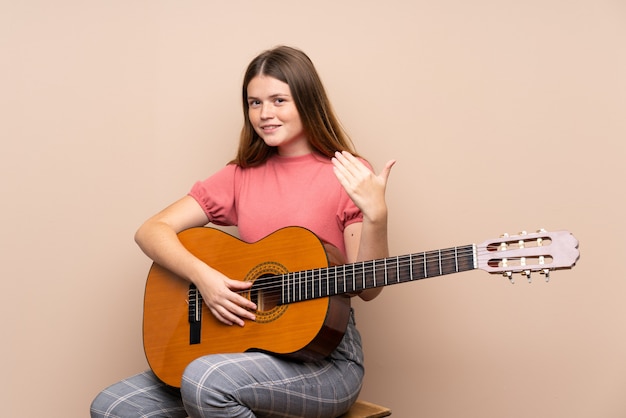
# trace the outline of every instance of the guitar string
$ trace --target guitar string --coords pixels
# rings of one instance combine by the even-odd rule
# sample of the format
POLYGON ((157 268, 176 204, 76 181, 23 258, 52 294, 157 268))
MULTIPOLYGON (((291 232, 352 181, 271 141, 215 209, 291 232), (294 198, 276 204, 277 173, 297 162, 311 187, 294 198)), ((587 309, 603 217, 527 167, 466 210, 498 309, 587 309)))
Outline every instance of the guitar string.
MULTIPOLYGON (((308 288, 313 289, 313 282, 321 280, 326 281, 337 281, 341 288, 346 283, 351 283, 356 280, 362 283, 364 276, 384 270, 385 262, 387 267, 399 270, 403 268, 411 268, 422 272, 427 269, 427 275, 402 281, 392 280, 393 284, 450 274, 457 271, 449 272, 447 268, 445 273, 442 272, 445 263, 458 262, 459 259, 475 253, 472 245, 466 246, 404 255, 334 266, 325 266, 318 268, 289 272, 283 274, 268 276, 264 276, 262 280, 266 283, 259 289, 269 296, 282 294, 285 287, 308 288), (432 266, 435 262, 437 273, 432 273, 432 266)), ((481 247, 475 251, 478 259, 495 252, 481 247)), ((248 294, 251 289, 235 292, 241 294, 248 294)), ((473 264, 471 269, 458 270, 459 272, 474 269, 475 260, 471 260, 473 264)), ((381 280, 380 286, 370 286, 373 287, 381 287, 387 285, 381 280)), ((337 293, 350 293, 346 291, 337 293)))

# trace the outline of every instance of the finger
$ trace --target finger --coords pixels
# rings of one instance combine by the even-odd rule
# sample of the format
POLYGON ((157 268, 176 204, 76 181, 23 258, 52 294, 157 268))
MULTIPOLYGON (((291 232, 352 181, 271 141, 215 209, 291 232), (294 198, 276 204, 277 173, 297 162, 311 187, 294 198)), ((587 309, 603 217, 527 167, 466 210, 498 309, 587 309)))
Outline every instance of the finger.
POLYGON ((335 156, 331 159, 331 161, 335 169, 335 171, 337 171, 343 174, 344 171, 346 171, 345 164, 346 161, 342 154, 338 152, 335 152, 335 156))
POLYGON ((226 305, 221 305, 214 308, 212 312, 217 319, 224 323, 228 325, 238 325, 243 327, 245 323, 244 319, 255 320, 255 315, 251 312, 229 301, 227 301, 226 305))
POLYGON ((360 160, 350 153, 346 151, 336 152, 337 159, 346 170, 352 174, 355 174, 365 172, 369 172, 368 167, 360 160))
POLYGON ((335 158, 333 158, 334 170, 336 176, 344 188, 348 188, 365 178, 373 174, 361 161, 350 154, 346 152, 342 153, 337 152, 335 158))
POLYGON ((251 288, 253 283, 246 281, 241 281, 229 279, 227 283, 228 288, 233 292, 233 298, 231 298, 231 302, 246 309, 251 310, 256 310, 257 306, 249 299, 241 295, 241 291, 247 290, 251 288))
POLYGON ((390 174, 392 167, 395 165, 396 161, 397 160, 391 160, 387 162, 385 166, 381 172, 380 177, 382 177, 386 183, 390 174))
POLYGON ((213 307, 210 307, 210 310, 214 317, 219 321, 224 324, 229 326, 234 325, 233 321, 228 319, 226 315, 222 315, 221 311, 213 307))
POLYGON ((243 290, 248 289, 253 286, 253 282, 249 281, 243 281, 231 279, 228 279, 227 283, 229 288, 243 290))
MULTIPOLYGON (((244 319, 255 320, 255 316, 254 312, 257 308, 256 304, 246 297, 236 292, 231 291, 226 296, 226 298, 223 303, 224 308, 231 314, 236 316, 236 319, 244 319)), ((243 325, 243 323, 239 321, 236 323, 243 325)))

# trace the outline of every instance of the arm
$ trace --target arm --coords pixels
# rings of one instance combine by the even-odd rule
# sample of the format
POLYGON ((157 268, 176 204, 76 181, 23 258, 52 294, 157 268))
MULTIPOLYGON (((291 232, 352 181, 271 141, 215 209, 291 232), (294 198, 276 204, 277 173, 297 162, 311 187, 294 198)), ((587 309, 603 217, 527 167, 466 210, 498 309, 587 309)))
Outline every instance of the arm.
POLYGON ((206 215, 196 201, 191 196, 185 196, 147 220, 138 230, 135 235, 135 240, 144 253, 158 264, 171 271, 181 277, 189 280, 196 285, 202 295, 205 302, 215 317, 222 322, 229 325, 235 324, 243 326, 243 318, 254 320, 254 313, 249 311, 257 308, 253 303, 235 292, 250 288, 251 283, 244 282, 230 279, 206 264, 186 250, 176 235, 183 230, 191 227, 202 226, 208 223, 206 215))
MULTIPOLYGON (((359 160, 347 152, 335 154, 333 161, 336 176, 350 197, 363 213, 363 222, 349 225, 344 231, 344 238, 348 262, 365 261, 389 256, 387 229, 387 207, 385 199, 385 191, 388 178, 395 161, 389 161, 385 166, 380 175, 376 175, 359 160)), ((367 301, 373 299, 381 292, 383 288, 375 288, 363 291, 359 295, 362 299, 367 301)))

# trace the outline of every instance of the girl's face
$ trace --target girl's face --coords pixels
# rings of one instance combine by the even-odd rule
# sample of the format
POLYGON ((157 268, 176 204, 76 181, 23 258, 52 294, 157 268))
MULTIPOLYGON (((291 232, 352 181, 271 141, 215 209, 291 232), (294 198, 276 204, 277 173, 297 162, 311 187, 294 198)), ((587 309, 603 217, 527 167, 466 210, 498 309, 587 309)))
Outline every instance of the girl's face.
POLYGON ((247 87, 248 103, 248 114, 249 120, 256 132, 268 146, 278 147, 278 154, 285 156, 296 156, 309 154, 312 150, 305 132, 288 84, 270 76, 260 75, 252 78, 247 87))

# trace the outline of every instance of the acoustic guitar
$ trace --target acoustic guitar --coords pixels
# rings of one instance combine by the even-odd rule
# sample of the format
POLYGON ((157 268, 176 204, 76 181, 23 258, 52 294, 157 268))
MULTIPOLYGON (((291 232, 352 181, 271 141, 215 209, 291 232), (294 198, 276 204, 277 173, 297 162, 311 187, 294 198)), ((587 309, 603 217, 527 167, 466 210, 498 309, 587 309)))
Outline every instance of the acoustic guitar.
POLYGON ((197 257, 232 279, 253 282, 253 286, 242 294, 257 304, 256 321, 246 321, 245 327, 224 325, 212 316, 194 285, 154 263, 149 272, 146 285, 144 303, 143 338, 146 357, 153 372, 166 384, 179 388, 184 369, 192 360, 207 354, 261 351, 302 361, 319 359, 331 353, 341 341, 347 326, 350 308, 349 294, 366 289, 403 283, 477 269, 502 274, 513 281, 513 273, 522 273, 530 280, 531 272, 540 272, 548 279, 550 271, 574 266, 579 257, 578 242, 568 231, 527 233, 516 236, 506 236, 481 243, 348 264, 342 264, 334 247, 325 244, 309 230, 297 226, 281 229, 254 243, 246 243, 222 231, 206 227, 185 229, 178 235, 184 246, 197 257))

